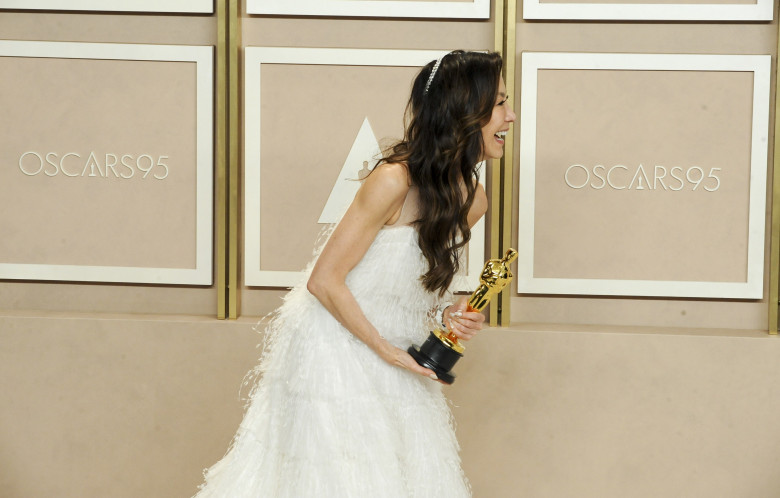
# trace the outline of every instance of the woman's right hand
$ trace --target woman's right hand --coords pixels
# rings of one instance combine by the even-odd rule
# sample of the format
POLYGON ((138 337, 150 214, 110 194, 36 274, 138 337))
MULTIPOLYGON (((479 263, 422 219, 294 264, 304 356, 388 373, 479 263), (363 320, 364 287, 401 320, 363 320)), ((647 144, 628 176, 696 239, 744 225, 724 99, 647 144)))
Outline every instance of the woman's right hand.
POLYGON ((409 353, 388 343, 387 342, 387 347, 381 356, 385 361, 394 366, 402 368, 437 381, 439 379, 432 370, 419 365, 409 353))

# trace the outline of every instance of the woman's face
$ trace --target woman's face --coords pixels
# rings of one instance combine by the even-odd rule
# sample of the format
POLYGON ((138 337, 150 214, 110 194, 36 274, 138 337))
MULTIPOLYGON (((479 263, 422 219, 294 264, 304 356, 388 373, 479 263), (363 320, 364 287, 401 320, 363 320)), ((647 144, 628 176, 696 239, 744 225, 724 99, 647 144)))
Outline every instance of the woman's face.
POLYGON ((482 159, 497 159, 503 157, 503 148, 506 134, 509 129, 511 123, 515 121, 516 116, 508 102, 505 84, 502 77, 500 77, 497 96, 489 122, 482 127, 482 135, 484 146, 483 156, 482 159))

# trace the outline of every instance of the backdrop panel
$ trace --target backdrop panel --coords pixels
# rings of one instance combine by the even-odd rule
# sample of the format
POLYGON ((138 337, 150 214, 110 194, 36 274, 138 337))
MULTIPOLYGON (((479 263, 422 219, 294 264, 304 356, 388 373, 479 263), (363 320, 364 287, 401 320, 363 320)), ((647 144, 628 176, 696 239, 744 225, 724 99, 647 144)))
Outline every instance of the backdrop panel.
POLYGON ((523 0, 523 18, 528 19, 558 19, 603 20, 684 20, 735 21, 771 21, 773 17, 773 2, 768 0, 600 0, 523 0))
POLYGON ((521 117, 518 292, 535 293, 692 297, 760 299, 763 292, 763 278, 770 56, 735 56, 624 54, 523 53, 522 113, 521 117))
POLYGON ((150 12, 193 13, 214 13, 214 0, 66 0, 0 0, 0 9, 41 10, 82 11, 101 11, 150 12))
POLYGON ((212 278, 213 75, 211 47, 2 41, 0 45, 0 71, 7 76, 0 83, 0 99, 5 116, 0 142, 0 233, 0 278, 13 279, 210 285, 212 278))
MULTIPOLYGON (((372 167, 381 147, 403 135, 403 113, 413 77, 421 66, 441 55, 442 51, 346 49, 305 49, 248 47, 246 51, 245 142, 245 247, 244 276, 246 285, 284 287, 294 286, 303 276, 301 270, 312 257, 312 247, 318 245, 318 235, 340 219, 359 187, 358 180, 372 167)), ((473 229, 467 256, 468 262, 456 285, 460 291, 475 287, 484 259, 484 220, 473 229)))
POLYGON ((454 18, 488 19, 490 15, 490 0, 330 0, 247 0, 247 14, 258 14, 321 16, 387 17, 454 18))

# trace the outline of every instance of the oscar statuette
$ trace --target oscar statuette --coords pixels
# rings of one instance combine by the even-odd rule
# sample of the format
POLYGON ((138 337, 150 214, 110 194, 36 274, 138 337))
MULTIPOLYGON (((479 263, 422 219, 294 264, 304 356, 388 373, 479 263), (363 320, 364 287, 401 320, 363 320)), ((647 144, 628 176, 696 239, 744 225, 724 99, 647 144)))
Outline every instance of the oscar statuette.
MULTIPOLYGON (((463 355, 465 348, 460 344, 456 335, 452 332, 437 328, 429 334, 428 338, 421 346, 413 345, 407 350, 419 365, 433 370, 441 381, 447 384, 452 384, 455 379, 455 374, 451 372, 452 367, 463 355)), ((487 305, 492 297, 502 291, 513 277, 508 265, 518 256, 517 250, 509 248, 502 259, 491 259, 486 262, 479 279, 481 284, 473 293, 468 302, 467 311, 472 312, 481 312, 487 305)))

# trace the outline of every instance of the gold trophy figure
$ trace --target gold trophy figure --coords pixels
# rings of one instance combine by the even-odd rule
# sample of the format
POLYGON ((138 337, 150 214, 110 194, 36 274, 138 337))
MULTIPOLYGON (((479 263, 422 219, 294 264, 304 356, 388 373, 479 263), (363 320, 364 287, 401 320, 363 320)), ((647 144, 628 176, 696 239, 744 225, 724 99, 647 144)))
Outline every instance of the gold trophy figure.
MULTIPOLYGON (((452 384, 456 376, 450 371, 459 358, 463 357, 464 346, 460 344, 456 335, 452 332, 438 328, 431 332, 422 346, 413 345, 406 350, 415 360, 419 364, 434 371, 440 380, 448 384, 452 384)), ((481 284, 472 294, 468 303, 468 312, 481 312, 487 305, 492 297, 502 291, 513 277, 508 265, 516 259, 518 254, 516 250, 509 248, 502 259, 491 259, 486 262, 479 279, 481 284)))

